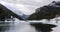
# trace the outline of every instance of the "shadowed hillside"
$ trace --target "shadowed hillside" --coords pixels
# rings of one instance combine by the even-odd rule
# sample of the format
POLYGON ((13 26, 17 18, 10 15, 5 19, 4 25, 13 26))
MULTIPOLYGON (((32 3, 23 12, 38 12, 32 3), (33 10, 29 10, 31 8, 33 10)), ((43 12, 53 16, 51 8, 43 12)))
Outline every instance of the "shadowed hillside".
POLYGON ((11 18, 11 16, 15 17, 21 20, 23 20, 21 17, 10 10, 1 4, 0 5, 0 20, 3 21, 7 18, 11 18))
POLYGON ((53 19, 54 18, 58 15, 60 15, 60 2, 56 2, 54 1, 50 4, 36 9, 36 12, 31 15, 30 16, 28 19, 29 20, 37 20, 46 19, 50 20, 48 19, 53 19))

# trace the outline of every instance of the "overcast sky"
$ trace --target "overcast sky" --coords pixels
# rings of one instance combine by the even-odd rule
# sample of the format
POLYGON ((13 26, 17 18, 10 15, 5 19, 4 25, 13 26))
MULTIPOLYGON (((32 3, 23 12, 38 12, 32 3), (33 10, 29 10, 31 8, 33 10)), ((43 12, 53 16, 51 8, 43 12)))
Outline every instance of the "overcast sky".
POLYGON ((32 14, 33 12, 31 11, 36 11, 34 10, 42 6, 47 5, 53 1, 60 1, 58 0, 0 0, 3 1, 11 3, 17 4, 17 5, 20 9, 21 10, 25 10, 24 13, 27 13, 27 14, 31 12, 32 14), (25 11, 26 11, 27 12, 25 12, 25 11), (28 11, 29 11, 30 12, 28 12, 28 11))
POLYGON ((31 5, 39 6, 47 4, 53 1, 60 1, 58 0, 2 0, 4 1, 14 3, 24 4, 31 5))

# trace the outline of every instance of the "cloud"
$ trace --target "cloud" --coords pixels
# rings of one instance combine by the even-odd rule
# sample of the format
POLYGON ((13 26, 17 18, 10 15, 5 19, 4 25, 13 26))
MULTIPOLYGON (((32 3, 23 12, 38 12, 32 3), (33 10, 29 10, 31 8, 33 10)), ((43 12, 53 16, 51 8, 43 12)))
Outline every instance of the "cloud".
POLYGON ((20 13, 24 14, 29 15, 33 13, 37 7, 35 6, 28 5, 20 4, 15 4, 2 1, 0 3, 7 7, 9 9, 18 14, 22 14, 20 13))
MULTIPOLYGON (((33 12, 34 10, 35 12, 35 9, 45 5, 47 5, 53 1, 55 1, 53 0, 48 0, 50 1, 46 0, 2 0, 9 3, 17 4, 16 5, 19 10, 22 10, 22 12, 28 15, 28 14, 32 14, 33 12)), ((54 0, 56 1, 58 1, 58 0, 54 0)))
POLYGON ((4 1, 12 3, 15 3, 24 4, 36 6, 40 6, 45 5, 52 2, 53 1, 59 1, 57 0, 2 0, 4 1))

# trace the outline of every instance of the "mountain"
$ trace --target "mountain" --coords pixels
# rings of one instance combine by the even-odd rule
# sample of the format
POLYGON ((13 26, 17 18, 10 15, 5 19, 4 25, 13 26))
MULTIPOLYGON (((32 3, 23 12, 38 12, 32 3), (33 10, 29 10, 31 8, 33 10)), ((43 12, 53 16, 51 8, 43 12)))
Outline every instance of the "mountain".
POLYGON ((23 20, 20 15, 18 15, 6 7, 0 3, 0 20, 7 18, 11 18, 11 16, 15 17, 21 20, 23 20))
POLYGON ((60 15, 60 2, 57 2, 53 1, 53 2, 49 4, 36 9, 36 12, 31 15, 30 16, 28 19, 29 20, 35 20, 48 19, 49 20, 55 18, 55 17, 60 15), (54 4, 54 5, 53 6, 53 4, 54 4))

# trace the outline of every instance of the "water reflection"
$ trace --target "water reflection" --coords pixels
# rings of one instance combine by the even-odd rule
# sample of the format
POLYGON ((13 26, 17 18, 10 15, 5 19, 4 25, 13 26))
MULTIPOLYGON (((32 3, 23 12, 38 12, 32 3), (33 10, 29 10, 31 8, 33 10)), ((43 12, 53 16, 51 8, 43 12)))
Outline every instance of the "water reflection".
POLYGON ((1 21, 0 24, 0 32, 36 32, 35 28, 34 27, 30 25, 30 23, 25 21, 21 21, 17 19, 14 21, 1 21))
MULTIPOLYGON (((16 19, 14 20, 16 21, 0 21, 0 32, 39 32, 41 31, 37 31, 35 27, 31 25, 30 26, 31 22, 32 21, 26 22, 28 21, 23 21, 16 19)), ((39 21, 42 22, 47 23, 45 22, 42 20, 43 21, 39 21)), ((38 23, 37 21, 36 23, 38 23)), ((34 21, 33 20, 33 22, 34 22, 34 21)))
POLYGON ((14 24, 11 22, 0 21, 0 32, 4 32, 10 29, 10 27, 15 26, 11 24, 14 24))

